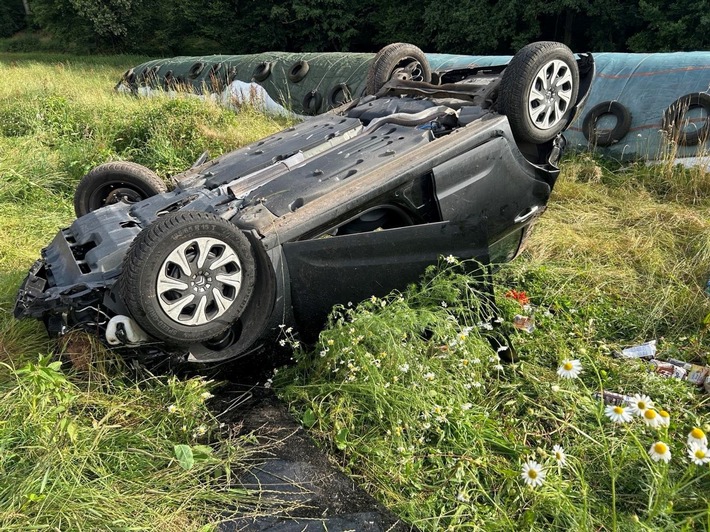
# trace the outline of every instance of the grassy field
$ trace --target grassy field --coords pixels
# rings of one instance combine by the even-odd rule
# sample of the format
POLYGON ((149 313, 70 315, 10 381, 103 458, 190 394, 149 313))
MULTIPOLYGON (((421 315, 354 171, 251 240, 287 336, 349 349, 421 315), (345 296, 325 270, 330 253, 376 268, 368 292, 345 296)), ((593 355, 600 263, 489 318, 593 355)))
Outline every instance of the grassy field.
MULTIPOLYGON (((657 376, 643 363, 612 358, 618 348, 656 338, 660 358, 679 358, 697 363, 709 363, 710 299, 702 292, 710 270, 710 174, 663 165, 622 167, 597 157, 579 155, 568 159, 547 211, 538 224, 523 256, 496 274, 502 318, 522 361, 502 366, 478 323, 475 294, 455 258, 445 261, 417 289, 341 309, 312 351, 296 350, 297 365, 274 376, 275 387, 329 453, 354 478, 405 519, 428 531, 445 528, 519 529, 702 530, 710 529, 710 465, 691 463, 686 438, 694 427, 710 432, 709 396, 682 382, 657 376), (670 415, 670 425, 652 428, 636 415, 631 423, 612 424, 595 394, 603 390, 645 394, 670 415), (573 379, 556 374, 565 360, 578 360, 583 372, 573 379), (515 314, 533 316, 537 326, 529 333, 511 327, 515 314), (671 458, 653 453, 648 449, 657 441, 668 445, 671 458), (553 445, 563 446, 567 460, 556 461, 553 445), (539 472, 536 480, 520 476, 525 466, 539 472)), ((58 345, 48 340, 39 324, 11 318, 15 294, 22 277, 58 228, 73 220, 72 193, 80 177, 94 165, 113 159, 135 160, 167 176, 188 166, 207 148, 214 156, 278 130, 285 124, 246 109, 238 115, 193 98, 138 100, 111 91, 121 72, 144 58, 83 58, 0 55, 0 269, 0 528, 199 530, 226 517, 222 512, 263 511, 256 496, 234 489, 233 473, 249 464, 249 442, 227 436, 208 409, 213 383, 157 377, 127 366, 84 337, 73 337, 58 345)))

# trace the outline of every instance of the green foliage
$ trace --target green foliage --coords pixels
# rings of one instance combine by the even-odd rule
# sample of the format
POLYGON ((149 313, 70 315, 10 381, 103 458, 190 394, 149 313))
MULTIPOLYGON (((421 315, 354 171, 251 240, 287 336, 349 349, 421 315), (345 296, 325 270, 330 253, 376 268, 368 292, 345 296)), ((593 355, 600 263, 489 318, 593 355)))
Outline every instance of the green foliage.
POLYGON ((0 5, 0 38, 8 37, 24 28, 26 24, 24 8, 21 0, 4 0, 0 5))
MULTIPOLYGON (((709 429, 707 400, 687 383, 655 375, 640 361, 613 359, 610 352, 620 346, 595 325, 605 317, 581 302, 577 293, 551 295, 544 275, 519 278, 515 286, 526 289, 531 301, 524 309, 518 301, 503 297, 509 285, 498 288, 502 324, 498 330, 480 321, 482 297, 473 281, 451 257, 437 269, 430 269, 420 285, 382 299, 373 298, 354 307, 338 308, 312 352, 296 349, 297 367, 277 372, 274 383, 284 398, 290 401, 314 436, 328 446, 341 464, 383 502, 422 530, 461 529, 505 530, 682 529, 692 522, 708 522, 710 497, 710 470, 689 462, 685 437, 694 426, 709 429), (596 394, 604 390, 650 394, 659 409, 671 411, 670 427, 649 428, 637 417, 627 425, 612 424, 596 394), (521 360, 516 364, 503 364, 487 339, 499 330, 509 334, 521 360), (523 466, 533 460, 540 464, 544 478, 540 487, 528 486, 522 477, 523 466), (655 462, 648 450, 657 440, 670 446, 671 463, 655 462), (530 333, 517 330, 511 325, 516 314, 533 314, 537 327, 530 333), (581 375, 567 379, 560 377, 557 369, 566 360, 579 360, 581 375), (566 453, 564 462, 556 461, 554 445, 561 445, 566 453)), ((507 266, 502 273, 503 283, 516 276, 507 266)), ((623 302, 628 312, 638 311, 633 302, 623 302)), ((690 355, 676 339, 681 357, 690 355)), ((670 342, 661 347, 668 354, 670 342)))
POLYGON ((137 0, 33 0, 34 19, 39 27, 52 33, 63 44, 75 50, 106 50, 163 55, 215 53, 255 53, 269 50, 298 51, 374 51, 391 42, 411 42, 428 51, 473 54, 511 53, 532 40, 556 40, 564 42, 576 50, 633 51, 703 50, 709 46, 710 20, 705 3, 664 0, 589 0, 582 2, 567 0, 514 0, 467 2, 440 0, 385 2, 370 0, 300 0, 292 3, 222 0, 207 1, 137 0))
MULTIPOLYGON (((6 364, 0 365, 0 473, 0 527, 4 530, 25 530, 29 528, 85 529, 126 528, 177 530, 198 530, 202 524, 223 519, 231 512, 247 513, 258 505, 258 496, 233 488, 231 476, 240 471, 247 454, 243 440, 219 435, 218 423, 204 404, 210 397, 210 383, 200 379, 183 381, 150 377, 135 383, 124 379, 125 369, 119 364, 111 371, 100 371, 96 365, 90 378, 64 373, 61 362, 40 356, 17 370, 6 364)), ((93 357, 107 356, 94 349, 93 357)))

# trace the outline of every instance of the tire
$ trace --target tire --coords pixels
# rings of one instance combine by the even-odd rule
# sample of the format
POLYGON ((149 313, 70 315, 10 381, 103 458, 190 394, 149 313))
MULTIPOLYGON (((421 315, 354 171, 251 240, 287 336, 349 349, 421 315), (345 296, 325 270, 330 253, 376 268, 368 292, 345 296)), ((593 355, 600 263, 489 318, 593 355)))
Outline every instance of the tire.
POLYGON ((123 201, 127 203, 136 203, 154 195, 166 192, 166 185, 156 174, 144 166, 129 161, 119 161, 106 163, 95 167, 80 180, 74 195, 74 207, 76 216, 80 217, 101 207, 123 201))
POLYGON ((376 55, 373 62, 368 71, 366 82, 366 94, 371 95, 375 94, 391 79, 396 79, 431 82, 431 71, 429 63, 423 51, 412 44, 404 43, 393 43, 381 49, 376 55))
POLYGON ((153 222, 138 235, 131 245, 123 263, 123 270, 119 281, 119 293, 131 316, 148 334, 169 344, 177 345, 204 342, 217 338, 236 322, 248 304, 255 286, 255 257, 249 241, 235 225, 213 214, 193 211, 185 211, 166 215, 153 222), (200 259, 204 256, 206 261, 199 265, 200 259))
POLYGON ((582 130, 585 137, 592 145, 604 147, 609 146, 623 139, 629 131, 631 126, 632 116, 629 110, 623 105, 616 101, 606 101, 598 104, 593 107, 586 116, 583 122, 582 130), (596 126, 600 118, 606 114, 610 114, 614 116, 616 120, 615 126, 609 130, 598 130, 596 126))
POLYGON ((346 83, 340 83, 331 88, 326 97, 328 108, 336 108, 352 100, 352 95, 350 89, 346 83))
POLYGON ((206 65, 202 62, 195 62, 190 68, 188 72, 188 75, 189 79, 196 79, 202 72, 205 66, 206 65))
POLYGON ((683 96, 679 98, 666 109, 663 116, 663 128, 679 143, 686 146, 694 146, 704 142, 710 137, 710 94, 706 93, 691 93, 683 96), (704 124, 700 127, 688 132, 684 131, 683 123, 689 108, 700 107, 705 110, 706 116, 704 124))
POLYGON ((310 67, 307 61, 301 60, 293 64, 289 70, 287 74, 288 79, 293 83, 297 83, 304 79, 308 73, 310 67))
POLYGON ((318 91, 314 89, 306 94, 303 99, 302 104, 303 109, 305 114, 310 115, 317 115, 322 103, 322 96, 318 91))
POLYGON ((270 76, 272 68, 272 62, 260 62, 255 68, 252 75, 253 80, 257 82, 261 82, 265 80, 270 76))
POLYGON ((504 71, 499 90, 498 111, 507 116, 513 132, 519 141, 525 141, 539 144, 551 140, 566 127, 576 103, 579 87, 579 73, 577 64, 570 49, 561 43, 544 41, 529 44, 516 53, 504 71))

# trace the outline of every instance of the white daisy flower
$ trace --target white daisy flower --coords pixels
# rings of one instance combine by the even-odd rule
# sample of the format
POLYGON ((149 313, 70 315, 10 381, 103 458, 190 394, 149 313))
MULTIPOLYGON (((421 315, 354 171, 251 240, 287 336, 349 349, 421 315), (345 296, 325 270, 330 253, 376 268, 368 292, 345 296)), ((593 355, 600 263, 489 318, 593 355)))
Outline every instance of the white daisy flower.
POLYGON ((695 443, 706 448, 708 443, 707 437, 703 430, 695 426, 688 434, 687 443, 689 446, 695 443))
POLYGON ((542 466, 533 460, 528 460, 522 465, 521 477, 528 486, 537 487, 542 485, 546 476, 546 472, 542 466))
POLYGON ((671 458, 671 454, 668 445, 662 442, 658 441, 651 446, 648 451, 651 458, 656 462, 661 461, 668 463, 671 458))
POLYGON ((664 427, 668 427, 670 424, 670 414, 665 410, 660 410, 659 412, 658 410, 659 420, 659 426, 664 427))
POLYGON ((689 445, 688 451, 691 461, 695 464, 699 465, 703 465, 710 462, 710 452, 706 447, 694 442, 689 445))
POLYGON ((583 371, 581 363, 578 359, 565 359, 557 370, 557 374, 561 377, 570 379, 577 378, 583 371))
POLYGON ((399 371, 403 373, 407 373, 409 371, 410 367, 408 363, 404 363, 398 367, 399 371))
POLYGON ((648 409, 654 407, 654 403, 647 395, 641 394, 635 394, 632 398, 632 402, 630 406, 632 413, 642 417, 644 413, 648 409))
POLYGON ((566 454, 563 447, 559 445, 554 445, 553 447, 553 451, 557 464, 561 466, 565 465, 566 461, 566 454))
POLYGON ((172 414, 173 413, 175 413, 178 409, 176 405, 172 404, 167 407, 167 411, 172 414))
POLYGON ((614 423, 627 423, 632 420, 632 416, 625 406, 618 405, 607 405, 604 412, 607 417, 614 423))
POLYGON ((423 377, 426 381, 431 382, 435 380, 435 374, 432 372, 428 372, 423 375, 423 377))
POLYGON ((646 425, 653 428, 656 428, 660 426, 662 422, 658 414, 655 409, 649 408, 643 412, 642 417, 643 420, 646 425))
POLYGON ((473 406, 472 403, 465 403, 461 405, 461 410, 464 411, 470 410, 472 407, 473 406))
POLYGON ((504 368, 502 364, 496 364, 491 368, 497 371, 504 371, 504 368))
POLYGON ((456 258, 452 255, 448 255, 446 258, 445 256, 445 260, 448 264, 452 264, 456 263, 456 258))

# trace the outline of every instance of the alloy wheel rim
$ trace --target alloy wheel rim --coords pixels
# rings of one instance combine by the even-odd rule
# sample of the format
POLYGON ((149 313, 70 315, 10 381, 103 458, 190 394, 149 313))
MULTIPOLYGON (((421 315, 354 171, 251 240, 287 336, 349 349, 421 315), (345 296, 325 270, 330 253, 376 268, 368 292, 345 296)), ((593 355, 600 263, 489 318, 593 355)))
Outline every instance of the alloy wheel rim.
POLYGON ((196 326, 208 324, 228 311, 235 302, 240 290, 242 279, 242 269, 240 260, 234 249, 222 240, 209 237, 196 237, 182 244, 169 253, 162 265, 156 281, 156 288, 159 304, 164 313, 173 321, 181 325, 196 326))
POLYGON ((535 75, 529 91, 528 100, 528 114, 535 127, 541 130, 548 130, 558 126, 563 119, 571 104, 573 85, 572 75, 569 66, 563 61, 555 59, 545 63, 541 69, 535 75))

